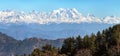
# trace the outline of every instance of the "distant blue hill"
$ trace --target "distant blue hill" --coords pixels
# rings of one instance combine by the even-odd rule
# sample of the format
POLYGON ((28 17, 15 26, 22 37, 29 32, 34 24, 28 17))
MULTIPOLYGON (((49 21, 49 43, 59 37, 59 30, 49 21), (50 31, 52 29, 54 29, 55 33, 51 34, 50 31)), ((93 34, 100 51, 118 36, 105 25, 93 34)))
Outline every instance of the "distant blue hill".
POLYGON ((54 23, 44 24, 33 24, 35 23, 29 24, 20 23, 22 24, 15 23, 17 24, 13 23, 11 23, 7 24, 9 23, 3 24, 1 22, 0 27, 0 32, 2 32, 6 34, 15 38, 16 39, 21 40, 26 38, 35 37, 39 37, 45 39, 51 39, 64 38, 72 36, 76 36, 79 35, 84 36, 84 35, 92 33, 92 32, 95 33, 98 31, 100 31, 109 27, 113 25, 114 24, 110 24, 96 23, 79 23, 81 24, 73 23, 62 23, 58 24, 54 23))

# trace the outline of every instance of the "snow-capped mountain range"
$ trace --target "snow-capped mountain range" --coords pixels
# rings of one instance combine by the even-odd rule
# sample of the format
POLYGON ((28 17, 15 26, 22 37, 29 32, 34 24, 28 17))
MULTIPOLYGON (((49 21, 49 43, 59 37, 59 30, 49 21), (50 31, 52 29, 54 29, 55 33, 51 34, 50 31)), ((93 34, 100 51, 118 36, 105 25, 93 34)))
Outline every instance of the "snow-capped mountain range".
POLYGON ((59 8, 59 9, 51 11, 52 12, 40 12, 36 11, 28 12, 20 11, 8 10, 0 11, 0 23, 28 23, 26 24, 33 23, 43 24, 54 23, 84 23, 82 22, 93 23, 91 22, 95 23, 93 22, 102 23, 112 24, 116 24, 120 23, 120 18, 115 16, 107 16, 103 18, 98 18, 94 16, 89 14, 85 16, 86 15, 82 15, 82 13, 81 13, 74 8, 72 9, 59 8))
POLYGON ((80 35, 83 36, 87 34, 96 33, 98 31, 102 31, 102 30, 107 28, 115 24, 116 24, 120 23, 120 19, 119 17, 111 16, 107 16, 103 18, 98 18, 93 15, 88 14, 87 16, 83 15, 78 11, 75 8, 71 9, 67 9, 61 8, 60 9, 51 11, 52 12, 40 12, 36 11, 28 12, 20 11, 8 10, 0 11, 0 32, 4 33, 15 38, 16 39, 20 40, 21 39, 32 37, 38 37, 46 39, 47 37, 47 39, 51 39, 64 38, 72 36, 76 36, 80 35))

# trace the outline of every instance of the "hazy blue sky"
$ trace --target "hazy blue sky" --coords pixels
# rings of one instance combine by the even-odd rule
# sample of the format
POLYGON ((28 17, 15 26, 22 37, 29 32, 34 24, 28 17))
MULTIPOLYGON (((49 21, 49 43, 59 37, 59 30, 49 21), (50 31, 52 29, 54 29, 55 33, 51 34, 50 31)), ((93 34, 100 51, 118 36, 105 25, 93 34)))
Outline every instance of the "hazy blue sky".
POLYGON ((109 16, 113 15, 118 16, 120 17, 120 0, 0 0, 0 10, 5 10, 10 9, 14 10, 27 11, 27 12, 30 11, 34 10, 43 11, 51 11, 55 9, 64 8, 76 8, 80 13, 81 11, 81 13, 86 15, 88 13, 93 14, 98 17, 103 17, 108 15, 109 16))

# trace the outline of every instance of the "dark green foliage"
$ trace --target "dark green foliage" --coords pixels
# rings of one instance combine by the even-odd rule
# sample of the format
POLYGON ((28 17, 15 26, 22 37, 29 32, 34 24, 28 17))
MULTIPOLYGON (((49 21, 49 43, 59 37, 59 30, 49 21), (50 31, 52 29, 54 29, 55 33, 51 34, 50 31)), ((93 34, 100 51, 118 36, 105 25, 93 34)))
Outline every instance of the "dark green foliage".
POLYGON ((58 53, 58 49, 57 49, 51 45, 47 45, 49 44, 46 45, 42 47, 42 50, 41 50, 37 48, 33 50, 33 52, 28 56, 67 56, 64 54, 60 54, 58 53))
POLYGON ((96 35, 92 33, 90 36, 86 35, 86 36, 83 37, 85 38, 81 38, 81 36, 75 37, 77 38, 73 41, 70 41, 71 38, 66 39, 62 47, 61 52, 69 56, 120 56, 120 24, 116 25, 112 27, 109 27, 108 29, 101 31, 103 32, 98 31, 96 35), (71 50, 70 46, 71 48, 72 46, 72 52, 69 52, 69 50, 71 50), (72 54, 70 55, 68 55, 68 52, 72 54), (70 45, 68 44, 73 43, 70 45), (66 42, 67 40, 67 44, 66 42))
POLYGON ((55 49, 56 48, 51 45, 46 44, 46 45, 42 47, 42 50, 46 51, 50 51, 55 50, 55 49))
POLYGON ((34 49, 30 56, 41 56, 41 51, 37 48, 38 49, 34 49))
POLYGON ((80 49, 84 47, 84 44, 82 39, 80 35, 76 38, 76 45, 75 43, 76 49, 80 49))
POLYGON ((91 41, 88 35, 84 36, 83 40, 84 48, 90 48, 91 46, 91 41))
POLYGON ((72 37, 65 39, 61 48, 62 49, 57 49, 54 47, 50 45, 47 45, 43 47, 41 51, 39 49, 35 49, 30 55, 31 56, 41 56, 39 55, 44 56, 120 56, 120 24, 116 25, 100 32, 99 30, 96 35, 92 33, 89 37, 89 35, 84 36, 84 37, 83 39, 80 35, 76 37, 72 37))
POLYGON ((61 49, 61 53, 64 54, 71 56, 74 50, 75 46, 74 43, 75 45, 75 41, 73 37, 71 38, 65 39, 63 45, 61 49))

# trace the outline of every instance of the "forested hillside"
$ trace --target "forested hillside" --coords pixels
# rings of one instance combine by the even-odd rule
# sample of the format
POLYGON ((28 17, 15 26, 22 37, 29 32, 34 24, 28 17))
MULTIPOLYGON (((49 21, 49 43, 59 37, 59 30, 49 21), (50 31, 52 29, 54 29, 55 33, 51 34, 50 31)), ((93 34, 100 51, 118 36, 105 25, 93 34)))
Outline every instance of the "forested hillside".
POLYGON ((0 33, 0 56, 13 56, 11 55, 18 56, 120 56, 120 24, 116 25, 112 26, 114 27, 110 27, 106 29, 105 29, 102 31, 98 31, 96 34, 92 33, 90 34, 92 35, 86 35, 83 37, 80 36, 80 35, 76 37, 71 37, 64 39, 50 40, 46 39, 34 38, 27 38, 23 40, 17 40, 12 37, 5 35, 7 34, 0 33))
POLYGON ((23 40, 17 40, 12 37, 9 36, 0 32, 0 56, 15 56, 16 54, 21 55, 25 53, 25 54, 29 54, 36 48, 40 48, 45 45, 48 44, 49 44, 58 48, 59 47, 61 47, 64 39, 51 40, 47 39, 42 39, 34 37, 32 38, 27 38, 23 40))
MULTIPOLYGON (((87 35, 82 38, 81 36, 75 37, 70 37, 64 40, 64 42, 61 48, 58 49, 50 45, 43 46, 43 48, 41 49, 34 49, 34 51, 30 54, 28 55, 31 56, 120 56, 120 24, 116 25, 112 27, 110 27, 102 31, 98 31, 97 34, 92 33, 89 37, 89 35, 87 35)), ((23 55, 25 56, 25 54, 23 55)))

